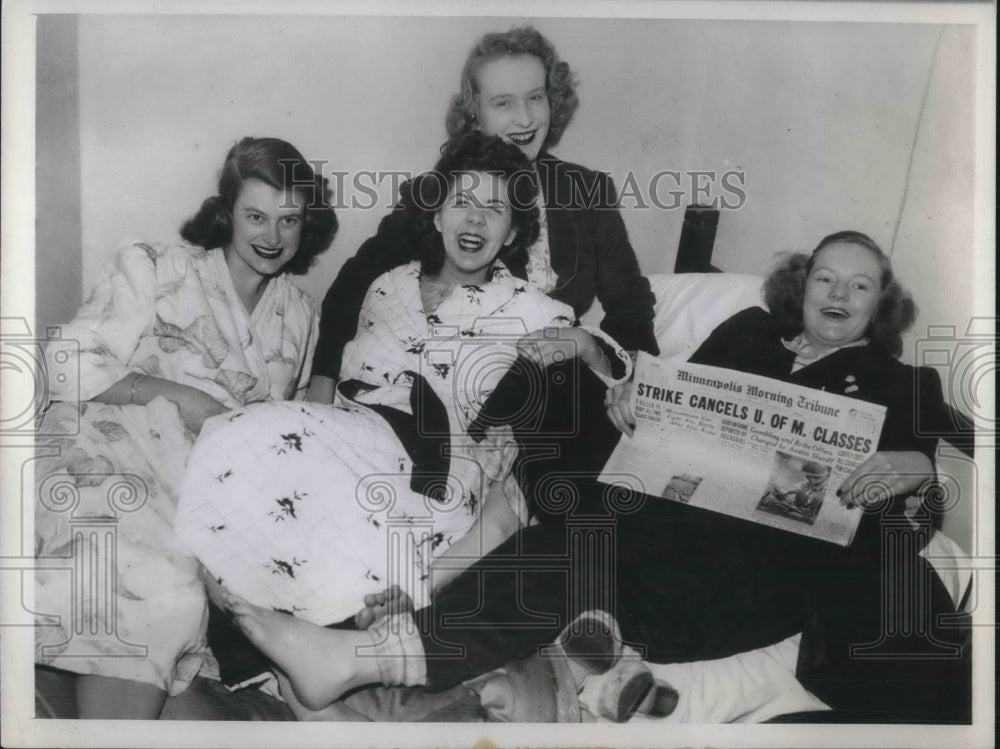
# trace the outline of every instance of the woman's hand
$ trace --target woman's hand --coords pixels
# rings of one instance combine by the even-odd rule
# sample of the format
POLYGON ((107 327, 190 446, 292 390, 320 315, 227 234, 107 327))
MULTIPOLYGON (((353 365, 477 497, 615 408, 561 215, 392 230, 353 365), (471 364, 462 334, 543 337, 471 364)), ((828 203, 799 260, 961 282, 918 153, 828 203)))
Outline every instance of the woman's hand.
POLYGON ((313 375, 310 380, 308 391, 306 398, 307 401, 326 404, 333 403, 335 393, 336 381, 332 378, 321 375, 313 375))
POLYGON ((877 504, 885 500, 887 491, 891 496, 900 496, 909 494, 915 491, 928 481, 937 478, 933 463, 925 454, 914 451, 881 451, 876 453, 854 470, 837 491, 841 503, 848 507, 860 506, 864 508, 877 504))
POLYGON ((178 385, 178 388, 184 388, 174 393, 172 397, 167 396, 177 404, 180 415, 186 427, 196 435, 200 432, 205 420, 213 416, 225 413, 229 409, 210 395, 196 388, 178 385))
POLYGON ((605 397, 605 405, 608 417, 619 431, 629 437, 634 436, 635 423, 630 406, 631 381, 614 385, 607 390, 605 397))
POLYGON ((591 334, 581 328, 549 328, 524 336, 517 342, 517 348, 521 354, 533 360, 543 368, 579 357, 585 363, 605 375, 611 375, 611 364, 591 334))
POLYGON ((157 397, 162 397, 176 404, 185 426, 196 435, 200 432, 203 424, 206 419, 230 410, 226 406, 200 389, 155 376, 132 372, 99 395, 94 397, 93 401, 114 405, 131 405, 144 406, 157 397))

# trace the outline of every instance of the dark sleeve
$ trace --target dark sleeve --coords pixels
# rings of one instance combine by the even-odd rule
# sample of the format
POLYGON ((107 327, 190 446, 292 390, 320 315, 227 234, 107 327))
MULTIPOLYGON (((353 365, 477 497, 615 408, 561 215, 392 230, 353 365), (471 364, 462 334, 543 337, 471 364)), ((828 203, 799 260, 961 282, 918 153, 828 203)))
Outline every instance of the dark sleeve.
POLYGON ((924 453, 934 463, 946 410, 940 377, 937 371, 929 367, 911 367, 900 365, 901 373, 890 393, 885 423, 879 444, 879 451, 916 451, 924 453))
POLYGON ((617 195, 613 180, 607 175, 599 173, 598 200, 594 215, 593 234, 597 245, 596 295, 606 314, 600 325, 601 329, 610 335, 625 349, 631 351, 641 350, 658 356, 659 350, 654 333, 654 310, 655 298, 647 278, 641 274, 635 253, 629 241, 625 225, 617 203, 617 195))
POLYGON ((311 374, 338 379, 344 346, 356 335, 361 307, 368 289, 373 281, 387 271, 408 262, 416 256, 412 214, 399 205, 380 224, 376 234, 364 242, 356 254, 345 263, 325 296, 321 309, 320 330, 311 374))
POLYGON ((752 359, 761 356, 769 348, 764 341, 768 334, 770 315, 758 306, 742 310, 718 325, 687 361, 693 363, 754 372, 752 359))

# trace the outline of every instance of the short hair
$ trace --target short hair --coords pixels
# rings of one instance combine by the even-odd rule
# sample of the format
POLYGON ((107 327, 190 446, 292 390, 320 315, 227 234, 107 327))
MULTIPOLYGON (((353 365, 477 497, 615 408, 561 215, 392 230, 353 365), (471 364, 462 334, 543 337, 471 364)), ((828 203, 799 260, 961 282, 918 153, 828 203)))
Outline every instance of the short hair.
POLYGON ((278 190, 293 190, 303 201, 303 223, 298 251, 282 270, 295 274, 305 274, 318 255, 326 250, 336 234, 338 222, 330 201, 331 194, 327 179, 315 171, 298 150, 288 142, 277 138, 244 137, 229 150, 219 176, 218 194, 205 199, 197 213, 183 224, 180 233, 183 239, 208 250, 224 247, 232 240, 232 211, 246 180, 257 179, 278 190))
POLYGON ((422 272, 430 276, 436 276, 444 265, 445 253, 442 236, 434 225, 434 216, 444 206, 449 192, 461 174, 475 172, 499 175, 505 180, 515 236, 511 244, 501 249, 497 257, 517 275, 523 274, 527 259, 527 248, 537 240, 539 229, 538 187, 537 176, 527 158, 520 149, 496 136, 486 136, 476 130, 455 137, 442 146, 442 154, 432 171, 419 175, 401 189, 401 200, 404 210, 413 213, 416 236, 417 259, 421 262, 422 272))
POLYGON ((541 62, 546 72, 546 89, 550 110, 549 130, 541 148, 548 149, 557 145, 580 103, 575 91, 574 77, 568 64, 559 58, 552 44, 532 26, 515 27, 506 32, 491 32, 480 38, 469 53, 461 74, 459 92, 452 97, 446 117, 446 130, 450 138, 477 129, 479 104, 477 74, 484 64, 506 56, 532 55, 541 62))
POLYGON ((789 256, 767 277, 764 286, 765 303, 786 335, 797 335, 803 331, 803 309, 805 285, 819 251, 832 244, 843 243, 851 244, 867 249, 875 258, 881 270, 880 284, 881 294, 875 311, 864 333, 870 341, 880 346, 893 357, 899 357, 903 350, 901 334, 912 326, 917 314, 917 308, 910 295, 902 287, 895 277, 890 260, 875 241, 863 233, 855 231, 841 231, 824 237, 809 256, 800 252, 789 256))

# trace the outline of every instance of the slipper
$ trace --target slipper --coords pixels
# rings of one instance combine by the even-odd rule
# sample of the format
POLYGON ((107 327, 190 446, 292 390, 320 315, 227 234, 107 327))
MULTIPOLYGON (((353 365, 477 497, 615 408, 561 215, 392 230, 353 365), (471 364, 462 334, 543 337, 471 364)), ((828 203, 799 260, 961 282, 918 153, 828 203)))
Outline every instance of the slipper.
POLYGON ((668 685, 656 682, 648 668, 633 649, 623 646, 619 627, 614 618, 604 611, 588 611, 580 615, 563 630, 553 644, 543 647, 539 654, 516 661, 466 684, 480 695, 481 704, 489 720, 501 722, 549 722, 572 723, 600 719, 623 723, 638 711, 659 717, 671 713, 677 704, 677 692, 668 685))

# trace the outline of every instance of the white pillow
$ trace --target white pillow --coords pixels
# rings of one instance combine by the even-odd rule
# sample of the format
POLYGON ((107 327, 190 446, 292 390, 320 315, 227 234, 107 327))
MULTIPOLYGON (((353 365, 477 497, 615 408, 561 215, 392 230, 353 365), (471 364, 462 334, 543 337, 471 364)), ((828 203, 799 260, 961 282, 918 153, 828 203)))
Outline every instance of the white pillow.
POLYGON ((724 273, 688 273, 684 274, 656 274, 648 277, 656 297, 654 331, 660 350, 660 358, 689 357, 717 326, 740 310, 754 306, 766 308, 761 295, 762 277, 744 274, 724 273))

